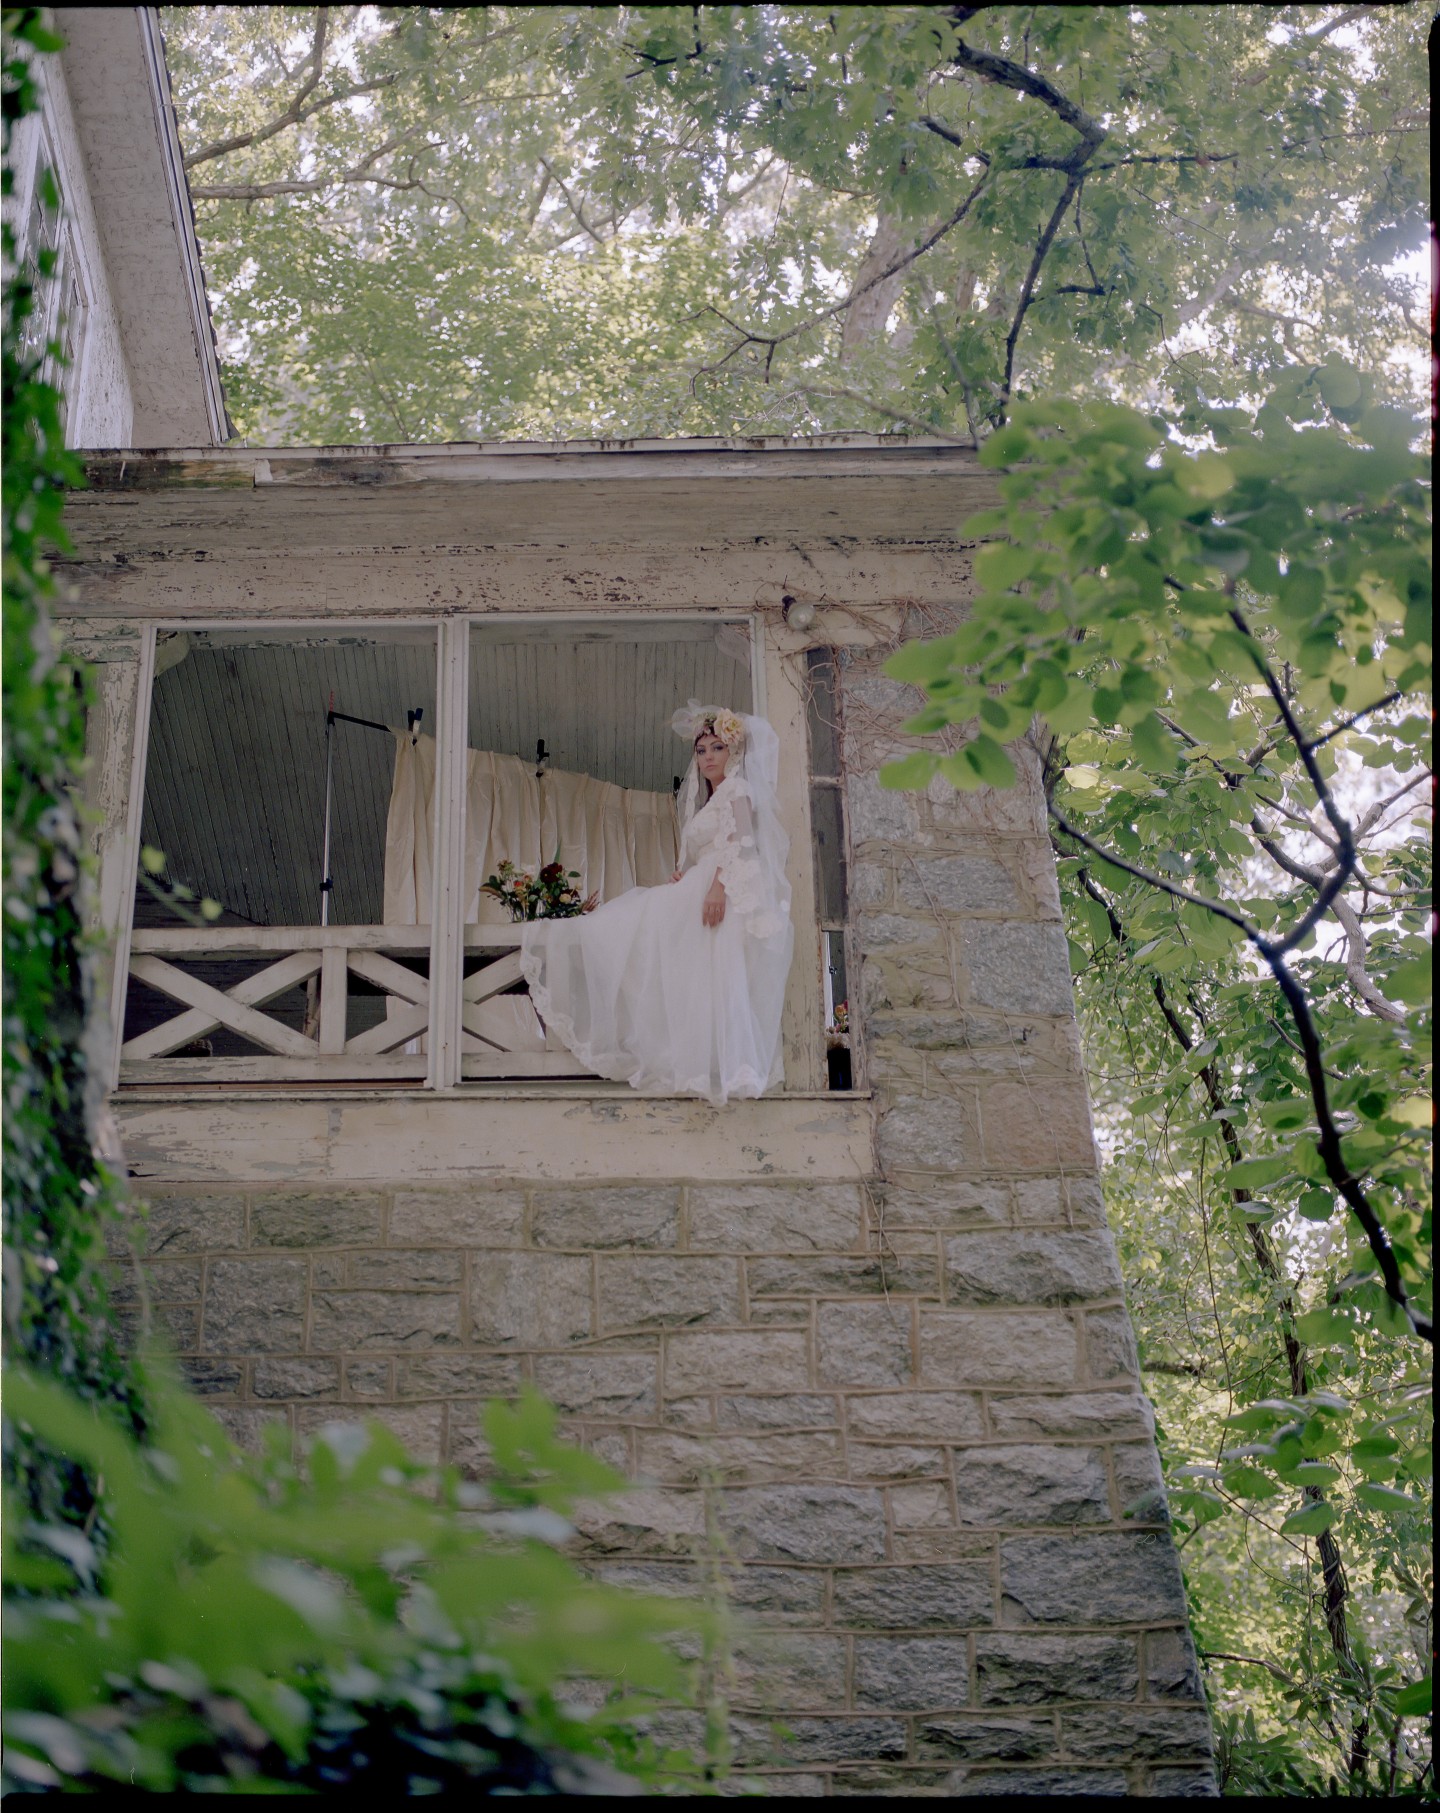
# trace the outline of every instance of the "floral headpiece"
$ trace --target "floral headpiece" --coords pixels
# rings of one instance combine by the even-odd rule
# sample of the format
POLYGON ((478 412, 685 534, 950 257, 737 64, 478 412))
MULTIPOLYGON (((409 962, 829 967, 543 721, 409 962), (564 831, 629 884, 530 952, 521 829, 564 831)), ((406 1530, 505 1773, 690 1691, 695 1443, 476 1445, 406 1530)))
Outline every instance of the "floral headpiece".
POLYGON ((677 710, 672 716, 671 727, 677 734, 692 742, 703 733, 713 733, 728 747, 734 749, 744 742, 745 736, 744 724, 740 715, 730 709, 704 705, 692 698, 685 707, 677 710))

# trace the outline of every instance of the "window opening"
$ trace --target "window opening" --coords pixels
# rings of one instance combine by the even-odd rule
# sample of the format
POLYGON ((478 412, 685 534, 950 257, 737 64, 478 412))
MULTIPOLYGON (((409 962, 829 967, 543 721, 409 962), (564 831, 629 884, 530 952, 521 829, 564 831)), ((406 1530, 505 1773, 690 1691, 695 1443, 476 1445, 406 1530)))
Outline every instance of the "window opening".
POLYGON ((855 1085, 854 1028, 850 1007, 847 954, 848 884, 839 696, 834 649, 816 648, 807 651, 806 703, 810 762, 810 806, 815 858, 817 916, 820 934, 827 1082, 829 1089, 849 1089, 855 1085))
MULTIPOLYGON (((443 625, 162 630, 157 643, 120 1058, 121 1086, 161 1082, 343 1083, 373 1080, 447 1087, 459 1080, 590 1076, 538 1019, 519 970, 519 920, 486 885, 507 863, 532 875, 557 860, 580 899, 668 881, 679 845, 674 779, 686 760, 668 720, 690 698, 749 712, 758 690, 748 622, 657 618, 642 620, 448 622, 443 625)), ((831 908, 843 918, 843 867, 824 870, 831 908)), ((826 838, 840 860, 839 820, 826 838)))
POLYGON ((466 791, 465 908, 465 992, 486 991, 486 1012, 462 1032, 460 1073, 464 1078, 591 1075, 536 1016, 519 975, 516 911, 484 885, 509 862, 521 878, 558 861, 563 881, 580 902, 595 894, 602 903, 637 885, 658 885, 668 880, 677 860, 676 778, 689 759, 668 725, 672 712, 692 698, 744 712, 753 710, 749 625, 741 620, 605 620, 471 623, 466 791))
MULTIPOLYGON (((121 1060, 120 1082, 420 1079, 426 1074, 431 932, 429 902, 406 897, 390 849, 389 826, 397 746, 436 715, 436 638, 433 629, 354 632, 172 632, 158 640, 121 1060)), ((430 844, 432 827, 411 822, 410 833, 430 844)))

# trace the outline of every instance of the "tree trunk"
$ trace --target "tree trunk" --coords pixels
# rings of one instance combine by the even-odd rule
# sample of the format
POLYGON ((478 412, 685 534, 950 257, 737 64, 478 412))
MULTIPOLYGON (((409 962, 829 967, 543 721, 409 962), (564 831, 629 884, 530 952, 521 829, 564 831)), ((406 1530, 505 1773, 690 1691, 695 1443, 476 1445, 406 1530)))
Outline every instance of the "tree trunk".
POLYGON ((923 238, 923 229, 882 212, 851 291, 856 297, 843 317, 840 362, 845 365, 883 333, 911 269, 909 265, 889 276, 879 275, 923 238))

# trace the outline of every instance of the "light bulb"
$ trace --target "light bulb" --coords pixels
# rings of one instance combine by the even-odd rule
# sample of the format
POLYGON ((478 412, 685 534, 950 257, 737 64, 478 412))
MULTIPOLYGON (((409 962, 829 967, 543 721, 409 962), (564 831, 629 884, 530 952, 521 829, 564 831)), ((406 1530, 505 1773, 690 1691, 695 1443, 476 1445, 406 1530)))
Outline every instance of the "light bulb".
POLYGON ((783 609, 784 620, 789 627, 797 631, 803 632, 809 629, 815 621, 816 611, 814 604, 805 600, 797 600, 787 597, 784 602, 783 609))

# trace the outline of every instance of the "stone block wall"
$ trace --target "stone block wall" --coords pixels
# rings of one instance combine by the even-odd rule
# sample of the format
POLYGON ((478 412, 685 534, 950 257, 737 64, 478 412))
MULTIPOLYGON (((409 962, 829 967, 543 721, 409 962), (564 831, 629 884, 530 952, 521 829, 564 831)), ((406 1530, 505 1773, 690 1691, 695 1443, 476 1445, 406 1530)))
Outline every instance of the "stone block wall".
MULTIPOLYGON (((1106 1228, 1069 987, 1067 955, 1033 752, 1020 748, 1024 783, 1011 794, 888 795, 873 782, 882 709, 906 707, 873 656, 846 666, 853 938, 865 1085, 874 1092, 877 1162, 871 1175, 747 1180, 691 1175, 677 1146, 673 1180, 451 1182, 199 1185, 178 1164, 147 1186, 149 1299, 212 1405, 242 1440, 280 1416, 301 1442, 326 1420, 375 1415, 420 1454, 484 1472, 478 1406, 533 1379, 579 1438, 629 1474, 635 1489, 585 1514, 582 1535, 591 1564, 609 1579, 667 1593, 695 1589, 711 1500, 738 1625, 733 1702, 737 1760, 786 1793, 1214 1794, 1209 1730, 1113 1242, 1106 1228)), ((744 1143, 746 1107, 721 1110, 744 1143)))
MULTIPOLYGON (((263 1419, 284 1418, 301 1442, 327 1421, 376 1416, 420 1455, 484 1474, 479 1405, 530 1378, 560 1409, 573 1433, 640 1483, 587 1515, 582 1534, 605 1577, 660 1592, 695 1590, 705 1541, 704 1493, 713 1495, 737 1615, 736 1745, 743 1765, 783 1773, 786 1792, 1204 1792, 1209 1734, 1115 1264, 1092 1179, 1037 1169, 1025 1175, 871 1182, 676 1183, 232 1190, 149 1185, 147 1296, 198 1387, 239 1440, 256 1441, 263 1419)), ((121 1266, 119 1297, 136 1314, 139 1280, 121 1266)))

